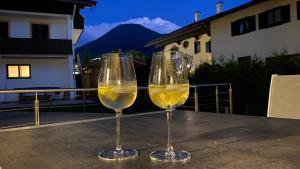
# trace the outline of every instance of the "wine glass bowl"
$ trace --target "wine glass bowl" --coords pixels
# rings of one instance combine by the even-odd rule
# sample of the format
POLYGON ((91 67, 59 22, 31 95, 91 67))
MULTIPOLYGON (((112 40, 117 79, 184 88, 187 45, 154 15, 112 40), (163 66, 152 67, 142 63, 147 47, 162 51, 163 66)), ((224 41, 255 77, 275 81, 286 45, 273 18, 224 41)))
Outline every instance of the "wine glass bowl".
POLYGON ((115 110, 116 114, 116 146, 114 150, 108 150, 100 152, 97 156, 101 159, 108 160, 121 160, 130 159, 138 156, 138 152, 133 149, 122 149, 120 141, 120 121, 122 110, 131 106, 134 102, 137 96, 137 84, 135 72, 132 58, 124 54, 116 53, 110 53, 102 56, 101 61, 98 83, 98 94, 100 102, 106 107, 115 110))
POLYGON ((157 52, 153 54, 150 71, 148 88, 151 101, 157 106, 163 109, 166 109, 167 115, 168 139, 167 148, 162 150, 155 151, 150 154, 150 159, 167 162, 183 162, 188 160, 192 157, 188 152, 182 151, 174 150, 172 143, 171 130, 172 130, 171 121, 172 115, 175 108, 184 104, 188 98, 189 94, 189 84, 188 75, 189 69, 188 64, 182 53, 173 51, 166 52, 157 52))
POLYGON ((105 107, 116 110, 124 109, 130 107, 134 102, 137 96, 137 85, 135 81, 120 81, 119 84, 114 84, 114 82, 112 82, 108 85, 103 84, 99 83, 98 91, 98 95, 101 102, 105 107))

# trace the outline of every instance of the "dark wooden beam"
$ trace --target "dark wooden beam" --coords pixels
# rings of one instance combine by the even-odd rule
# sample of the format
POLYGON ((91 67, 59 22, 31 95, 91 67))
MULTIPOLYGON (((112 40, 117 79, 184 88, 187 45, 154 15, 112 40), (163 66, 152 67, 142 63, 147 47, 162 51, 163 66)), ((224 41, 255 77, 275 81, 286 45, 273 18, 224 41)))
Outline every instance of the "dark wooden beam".
POLYGON ((30 54, 61 55, 68 55, 73 53, 72 46, 72 41, 70 40, 58 39, 39 39, 19 38, 8 38, 6 39, 0 39, 0 54, 30 54))

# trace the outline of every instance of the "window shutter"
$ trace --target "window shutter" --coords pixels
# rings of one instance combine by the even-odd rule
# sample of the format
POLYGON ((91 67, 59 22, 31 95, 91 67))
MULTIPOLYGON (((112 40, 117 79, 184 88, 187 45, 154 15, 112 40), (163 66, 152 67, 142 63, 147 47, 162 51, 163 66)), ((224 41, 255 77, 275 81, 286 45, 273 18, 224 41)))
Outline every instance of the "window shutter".
POLYGON ((207 41, 209 42, 206 42, 206 53, 211 53, 211 41, 207 41))
POLYGON ((266 28, 267 18, 267 12, 265 12, 260 14, 259 15, 259 29, 263 29, 266 28))
POLYGON ((250 29, 250 31, 255 31, 256 29, 256 17, 255 16, 251 16, 249 19, 250 29))
POLYGON ((194 44, 194 53, 197 54, 201 52, 201 45, 200 41, 195 41, 194 44))
POLYGON ((41 37, 44 39, 49 39, 49 26, 47 25, 41 25, 40 29, 41 27, 41 37))
POLYGON ((4 39, 8 38, 8 31, 9 33, 8 28, 8 22, 0 22, 0 39, 4 39))
POLYGON ((282 23, 286 23, 290 22, 290 5, 286 5, 286 6, 281 7, 282 15, 282 23))
POLYGON ((236 36, 239 35, 240 29, 240 22, 238 21, 234 21, 236 22, 231 23, 232 35, 232 36, 236 36))
POLYGON ((235 22, 231 23, 231 35, 234 36, 235 36, 235 29, 236 31, 235 27, 235 23, 233 23, 235 22))
POLYGON ((300 1, 297 1, 297 17, 299 21, 300 19, 300 1))
POLYGON ((32 24, 32 38, 37 39, 49 39, 49 27, 48 25, 38 24, 32 24))

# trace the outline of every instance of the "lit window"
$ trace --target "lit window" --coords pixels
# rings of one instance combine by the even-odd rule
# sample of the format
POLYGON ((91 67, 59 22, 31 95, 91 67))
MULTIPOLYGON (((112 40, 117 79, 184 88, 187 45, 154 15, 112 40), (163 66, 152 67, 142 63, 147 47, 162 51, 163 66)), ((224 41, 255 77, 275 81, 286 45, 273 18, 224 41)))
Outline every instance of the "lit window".
POLYGON ((7 78, 10 79, 18 79, 27 78, 31 78, 31 69, 30 65, 7 65, 7 78))
POLYGON ((18 78, 19 76, 19 70, 18 66, 8 66, 8 78, 18 78))
POLYGON ((29 78, 30 76, 30 69, 29 65, 25 65, 23 66, 19 66, 20 76, 20 77, 25 78, 29 78))

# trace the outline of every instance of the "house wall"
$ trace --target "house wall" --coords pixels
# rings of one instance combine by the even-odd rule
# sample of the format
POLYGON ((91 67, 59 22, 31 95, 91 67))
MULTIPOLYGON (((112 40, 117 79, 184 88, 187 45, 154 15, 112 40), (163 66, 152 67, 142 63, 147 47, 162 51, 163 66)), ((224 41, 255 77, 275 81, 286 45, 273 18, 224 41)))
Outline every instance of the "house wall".
POLYGON ((199 40, 201 44, 201 52, 197 54, 194 53, 194 43, 196 39, 195 37, 190 38, 185 40, 181 41, 181 44, 174 43, 172 44, 166 45, 164 49, 166 51, 170 51, 172 47, 176 46, 177 47, 178 47, 180 52, 186 53, 192 56, 193 56, 193 61, 195 65, 198 65, 202 63, 211 63, 212 61, 212 57, 211 53, 207 53, 206 50, 206 42, 210 41, 211 38, 206 34, 202 34, 204 35, 200 35, 199 40), (183 47, 183 45, 184 41, 188 41, 189 42, 189 46, 186 48, 183 47))
MULTIPOLYGON (((36 87, 51 87, 70 88, 74 88, 74 79, 70 77, 70 73, 69 64, 71 55, 60 58, 52 58, 46 59, 45 56, 35 59, 14 59, 0 58, 0 89, 13 89, 17 88, 36 87), (31 64, 31 79, 7 79, 6 70, 6 64, 31 64)), ((14 101, 18 100, 17 95, 9 94, 5 96, 0 94, 0 102, 7 101, 14 101)))
POLYGON ((271 56, 275 52, 280 53, 283 49, 287 50, 288 54, 296 54, 300 53, 300 20, 297 20, 296 0, 270 0, 259 4, 223 17, 212 21, 211 24, 212 52, 213 59, 219 59, 223 57, 227 59, 234 57, 252 56, 256 55, 263 58, 271 56), (270 9, 284 5, 288 4, 292 5, 291 6, 291 22, 278 26, 265 29, 259 30, 258 14, 270 9), (252 32, 242 35, 231 37, 231 23, 239 19, 252 15, 256 15, 256 31, 252 32))
MULTIPOLYGON (((64 56, 58 55, 57 56, 53 55, 49 56, 45 55, 40 56, 38 55, 23 55, 16 54, 12 55, 0 55, 0 89, 8 89, 32 87, 51 87, 72 88, 76 87, 73 73, 74 63, 74 59, 73 55, 68 55, 64 56), (6 64, 31 64, 32 78, 30 79, 6 79, 6 64), (33 57, 36 59, 29 59, 25 57, 33 57), (12 57, 11 60, 7 58, 12 57)), ((73 21, 71 15, 51 14, 30 12, 10 11, 0 10, 0 21, 7 21, 9 24, 9 38, 31 38, 31 24, 49 24, 49 39, 64 39, 73 40, 73 21)), ((0 102, 5 101, 12 101, 17 100, 17 95, 7 95, 5 96, 0 94, 0 102)), ((74 98, 74 92, 71 93, 71 98, 74 98)))
POLYGON ((72 34, 72 29, 74 28, 68 29, 68 20, 71 20, 71 16, 66 15, 64 16, 56 16, 38 15, 34 15, 30 13, 25 13, 19 14, 17 13, 13 15, 9 13, 6 13, 2 11, 0 11, 0 21, 8 21, 9 25, 9 37, 14 38, 31 38, 31 24, 48 24, 49 26, 49 33, 50 39, 71 39, 73 38, 67 35, 72 34))

